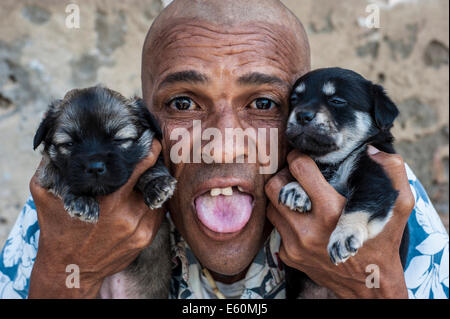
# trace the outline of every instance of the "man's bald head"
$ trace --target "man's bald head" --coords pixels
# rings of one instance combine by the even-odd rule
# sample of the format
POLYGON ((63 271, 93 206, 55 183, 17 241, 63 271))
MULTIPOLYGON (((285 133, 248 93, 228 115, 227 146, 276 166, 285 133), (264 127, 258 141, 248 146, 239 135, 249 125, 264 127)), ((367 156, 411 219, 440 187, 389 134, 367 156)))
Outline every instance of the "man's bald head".
POLYGON ((177 24, 202 21, 206 23, 221 28, 225 33, 228 28, 234 28, 240 26, 250 26, 254 23, 265 24, 270 28, 270 25, 275 25, 283 29, 284 36, 294 43, 291 44, 297 52, 298 56, 297 62, 301 63, 300 72, 309 71, 310 65, 310 51, 309 44, 306 33, 303 26, 296 16, 278 0, 174 0, 170 5, 163 10, 153 23, 148 33, 144 44, 142 61, 143 71, 148 73, 150 65, 146 63, 146 59, 152 59, 155 52, 154 48, 167 36, 167 30, 177 24))
POLYGON ((282 24, 299 24, 298 20, 293 13, 286 8, 279 0, 182 0, 175 0, 159 15, 154 24, 155 27, 164 23, 164 19, 180 17, 195 19, 200 19, 215 23, 219 25, 233 25, 244 22, 260 21, 269 23, 282 24))

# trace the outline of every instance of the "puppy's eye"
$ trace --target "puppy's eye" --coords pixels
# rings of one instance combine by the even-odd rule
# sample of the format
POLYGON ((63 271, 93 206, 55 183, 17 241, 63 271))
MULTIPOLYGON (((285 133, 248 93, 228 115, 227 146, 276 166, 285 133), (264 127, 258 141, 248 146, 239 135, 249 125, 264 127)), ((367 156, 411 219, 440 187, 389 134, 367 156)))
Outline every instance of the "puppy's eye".
POLYGON ((114 141, 113 142, 116 144, 120 144, 119 145, 132 142, 134 140, 129 138, 122 139, 124 138, 120 139, 122 138, 116 138, 112 140, 114 141))
POLYGON ((69 148, 75 145, 74 144, 73 142, 65 142, 67 143, 62 143, 58 145, 58 147, 62 147, 69 148))
POLYGON ((345 106, 347 103, 348 102, 344 99, 337 97, 333 97, 329 99, 329 103, 335 106, 342 107, 340 106, 345 106))
POLYGON ((276 103, 270 99, 266 98, 258 98, 251 102, 250 107, 253 109, 264 110, 268 110, 272 109, 277 106, 277 103, 276 103))
POLYGON ((293 94, 290 98, 290 103, 292 104, 296 104, 301 100, 302 94, 293 94))
POLYGON ((174 109, 183 111, 188 110, 193 110, 197 109, 197 105, 193 100, 188 97, 177 97, 168 102, 168 106, 174 109))

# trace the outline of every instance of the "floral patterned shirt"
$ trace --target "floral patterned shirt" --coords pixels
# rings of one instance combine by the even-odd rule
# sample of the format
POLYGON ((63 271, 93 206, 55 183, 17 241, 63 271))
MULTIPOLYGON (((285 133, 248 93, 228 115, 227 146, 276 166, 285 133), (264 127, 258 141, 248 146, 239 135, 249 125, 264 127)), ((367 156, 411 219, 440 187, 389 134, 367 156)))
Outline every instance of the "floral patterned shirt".
MULTIPOLYGON (((409 219, 410 240, 408 257, 404 274, 409 298, 431 299, 444 298, 449 299, 449 239, 448 234, 423 187, 410 168, 406 166, 407 173, 410 185, 415 198, 415 206, 409 219)), ((25 205, 18 218, 0 254, 0 298, 27 298, 30 277, 39 244, 39 228, 35 206, 31 197, 25 205)), ((277 298, 284 296, 282 280, 282 275, 276 268, 273 261, 277 251, 277 247, 268 247, 279 244, 279 239, 275 236, 270 242, 269 246, 263 248, 262 253, 258 254, 250 268, 254 273, 245 284, 246 288, 241 298, 277 298)), ((175 270, 172 280, 171 298, 192 298, 199 289, 191 289, 200 282, 193 282, 195 271, 189 271, 190 277, 188 279, 188 270, 195 269, 195 258, 189 258, 190 251, 180 254, 180 241, 172 241, 172 251, 178 252, 177 257, 182 259, 182 266, 178 274, 175 270)))

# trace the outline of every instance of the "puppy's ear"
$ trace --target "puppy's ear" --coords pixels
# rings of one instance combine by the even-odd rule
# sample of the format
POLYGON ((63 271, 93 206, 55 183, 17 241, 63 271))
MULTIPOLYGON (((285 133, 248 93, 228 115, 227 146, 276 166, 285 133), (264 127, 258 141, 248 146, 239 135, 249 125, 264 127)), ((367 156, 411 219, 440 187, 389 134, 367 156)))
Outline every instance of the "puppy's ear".
POLYGON ((75 96, 79 95, 82 90, 80 89, 73 89, 69 91, 65 94, 65 95, 63 99, 64 100, 69 100, 75 96))
POLYGON ((61 101, 55 101, 55 102, 51 104, 43 119, 40 124, 34 137, 33 144, 33 149, 36 150, 36 149, 44 140, 47 136, 50 131, 54 126, 56 121, 55 110, 55 105, 61 101))
POLYGON ((139 119, 142 126, 146 128, 151 129, 154 133, 155 131, 155 137, 160 140, 161 140, 162 136, 162 132, 159 124, 156 119, 150 112, 146 106, 145 102, 140 98, 136 98, 131 102, 134 104, 134 108, 137 112, 137 115, 139 119))
POLYGON ((380 130, 387 130, 391 128, 395 119, 398 116, 399 112, 397 107, 387 95, 383 87, 379 85, 372 85, 373 106, 374 118, 377 125, 380 130))

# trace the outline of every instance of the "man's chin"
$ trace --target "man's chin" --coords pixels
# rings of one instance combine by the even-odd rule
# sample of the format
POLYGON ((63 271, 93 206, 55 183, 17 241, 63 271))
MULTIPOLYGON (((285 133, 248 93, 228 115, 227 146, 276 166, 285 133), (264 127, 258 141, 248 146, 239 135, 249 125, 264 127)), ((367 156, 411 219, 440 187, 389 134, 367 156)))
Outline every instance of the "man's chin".
POLYGON ((250 230, 246 227, 237 235, 230 237, 229 241, 223 240, 215 243, 220 245, 216 246, 211 240, 210 247, 217 247, 217 249, 209 250, 211 252, 206 254, 204 251, 193 251, 195 255, 203 267, 205 267, 212 272, 215 279, 225 283, 229 282, 231 283, 244 278, 248 269, 251 265, 255 257, 263 246, 265 241, 268 237, 273 227, 269 222, 266 225, 261 227, 261 232, 256 236, 252 235, 254 241, 252 243, 244 240, 250 236, 250 230))

